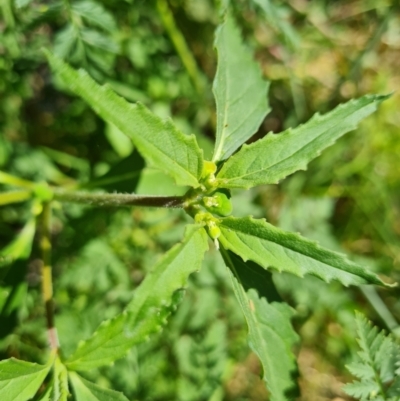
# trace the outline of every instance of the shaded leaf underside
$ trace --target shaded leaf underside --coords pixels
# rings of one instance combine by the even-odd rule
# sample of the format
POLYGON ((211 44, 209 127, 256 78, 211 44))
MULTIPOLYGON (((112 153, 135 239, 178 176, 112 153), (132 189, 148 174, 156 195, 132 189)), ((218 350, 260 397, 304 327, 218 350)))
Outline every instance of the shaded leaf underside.
POLYGON ((377 276, 366 269, 348 260, 346 256, 320 247, 319 244, 294 233, 284 231, 268 223, 264 220, 256 220, 250 217, 242 218, 228 217, 219 221, 219 225, 222 234, 219 240, 224 247, 241 256, 243 260, 252 260, 265 268, 272 268, 282 272, 287 272, 302 277, 307 274, 314 275, 327 282, 337 280, 346 285, 374 284, 385 285, 377 276))
POLYGON ((264 372, 263 376, 270 394, 271 401, 285 401, 294 399, 298 392, 296 381, 298 371, 296 361, 292 349, 298 338, 291 325, 290 319, 293 313, 291 309, 287 304, 275 301, 269 302, 268 298, 276 299, 277 295, 270 273, 251 261, 245 262, 232 253, 222 250, 224 259, 231 272, 234 291, 246 319, 249 331, 249 342, 250 346, 260 359, 264 372))

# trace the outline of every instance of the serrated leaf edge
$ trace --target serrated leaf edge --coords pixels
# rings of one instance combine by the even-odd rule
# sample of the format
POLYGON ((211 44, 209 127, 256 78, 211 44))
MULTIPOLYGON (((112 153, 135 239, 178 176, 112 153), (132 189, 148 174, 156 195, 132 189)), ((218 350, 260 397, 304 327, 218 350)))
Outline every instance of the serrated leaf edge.
MULTIPOLYGON (((245 144, 241 147, 240 151, 231 157, 221 168, 216 177, 219 187, 249 189, 257 185, 270 184, 277 184, 288 176, 274 180, 253 185, 252 184, 244 185, 229 185, 229 181, 234 181, 247 175, 252 175, 263 171, 264 169, 229 179, 223 177, 225 165, 228 165, 228 162, 233 163, 235 162, 236 158, 240 157, 240 152, 249 149, 256 147, 262 142, 266 143, 278 140, 280 136, 295 136, 299 134, 296 131, 309 124, 313 124, 323 120, 326 115, 336 112, 355 103, 361 99, 374 99, 364 107, 368 106, 374 103, 379 104, 391 96, 392 95, 369 95, 366 95, 361 98, 353 99, 345 103, 342 103, 332 110, 324 114, 317 112, 306 122, 299 125, 293 128, 288 129, 279 133, 269 132, 262 138, 257 141, 250 144, 245 144)), ((349 127, 337 138, 328 140, 323 148, 314 152, 312 158, 308 161, 298 165, 296 170, 287 174, 289 175, 299 170, 306 171, 310 162, 314 159, 321 155, 324 150, 332 145, 345 134, 358 128, 359 123, 349 124, 349 127)), ((285 159, 278 161, 280 163, 292 157, 293 157, 293 154, 285 159)), ((308 143, 320 137, 316 137, 308 143)))
MULTIPOLYGON (((189 185, 195 188, 199 186, 199 181, 202 172, 203 154, 202 149, 198 146, 196 138, 193 134, 187 135, 183 133, 175 126, 170 118, 166 119, 162 119, 153 113, 145 106, 139 102, 135 103, 130 103, 113 91, 109 85, 100 85, 83 69, 76 70, 66 63, 65 63, 46 49, 42 49, 48 60, 50 65, 56 72, 60 72, 64 70, 69 73, 75 73, 87 80, 88 85, 95 85, 97 89, 113 100, 124 107, 128 106, 132 110, 138 109, 146 115, 157 121, 164 129, 172 129, 183 143, 187 145, 192 144, 198 157, 197 176, 194 175, 188 170, 167 155, 162 152, 162 148, 157 148, 148 141, 142 141, 139 135, 135 135, 134 140, 131 135, 126 134, 134 143, 138 148, 143 156, 150 161, 157 168, 162 170, 162 167, 154 163, 155 158, 147 153, 146 149, 156 149, 155 153, 159 153, 163 155, 173 164, 179 168, 179 178, 170 174, 178 185, 189 185), (188 181, 184 182, 181 177, 185 175, 188 181)), ((95 106, 90 103, 90 107, 94 109, 96 113, 102 116, 103 112, 110 112, 102 107, 95 106)), ((75 93, 80 93, 79 85, 71 83, 67 86, 75 93)), ((124 127, 120 127, 116 121, 111 122, 124 133, 124 127)))
MULTIPOLYGON (((119 320, 127 321, 129 317, 132 313, 129 309, 125 309, 122 313, 110 319, 102 321, 95 331, 88 339, 80 341, 75 351, 67 360, 64 364, 71 370, 88 370, 79 367, 79 361, 84 357, 82 356, 76 359, 73 359, 74 355, 77 353, 103 329, 109 326, 119 320), (78 365, 75 369, 74 365, 78 365)), ((161 302, 164 309, 169 309, 168 313, 160 318, 159 324, 155 325, 148 333, 141 342, 146 342, 150 339, 150 335, 161 331, 163 326, 167 323, 167 318, 172 311, 176 308, 176 302, 173 297, 169 300, 162 300, 161 302)), ((203 235, 207 235, 202 225, 198 225, 198 230, 193 230, 188 240, 186 234, 184 239, 174 246, 175 247, 185 243, 185 240, 188 243, 194 234, 199 230, 203 230, 203 235)), ((179 287, 175 289, 174 294, 180 291, 185 291, 187 283, 183 283, 181 282, 179 287)), ((133 337, 130 342, 129 336, 125 338, 129 345, 132 341, 132 346, 137 343, 137 339, 133 337)), ((120 356, 117 359, 123 358, 129 352, 129 348, 120 356)), ((104 363, 104 365, 111 365, 115 362, 104 363)), ((129 303, 126 307, 129 308, 129 303)), ((104 346, 104 342, 101 346, 104 346)), ((110 338, 107 342, 111 340, 110 338)), ((98 365, 102 366, 103 364, 98 365)))
MULTIPOLYGON (((259 219, 255 219, 251 216, 240 218, 241 221, 247 221, 253 224, 260 224, 267 225, 267 229, 276 230, 285 235, 293 240, 299 240, 304 243, 311 245, 315 250, 329 253, 333 256, 343 259, 343 261, 346 265, 350 265, 359 271, 360 275, 343 268, 340 269, 345 272, 362 278, 368 283, 372 283, 389 287, 393 287, 398 284, 389 284, 384 282, 375 274, 365 269, 348 259, 345 254, 329 250, 320 246, 318 242, 309 239, 302 236, 298 233, 284 231, 267 222, 265 218, 259 219)), ((238 230, 234 230, 228 227, 223 227, 224 221, 232 219, 239 220, 238 218, 226 217, 228 218, 219 219, 218 223, 219 227, 232 231, 240 232, 246 235, 255 237, 260 240, 264 240, 272 242, 283 247, 279 242, 273 241, 273 238, 267 238, 259 237, 251 233, 238 230)), ((312 258, 313 257, 294 249, 288 248, 303 255, 303 256, 312 258)), ((283 272, 283 269, 270 265, 269 267, 274 269, 281 273, 283 272)), ((316 276, 329 284, 332 280, 328 280, 323 276, 316 276)), ((238 255, 245 261, 250 259, 238 255)), ((302 279, 305 275, 297 274, 302 279)), ((231 251, 235 253, 235 250, 228 247, 231 251)), ((337 266, 331 266, 331 267, 339 269, 337 266)), ((347 286, 350 284, 343 283, 343 285, 347 286)), ((316 259, 320 262, 326 264, 326 263, 316 259)), ((252 260, 256 263, 258 262, 250 258, 252 260)))
MULTIPOLYGON (((228 13, 225 17, 225 21, 218 27, 215 33, 214 48, 217 54, 218 62, 217 69, 213 83, 212 90, 214 95, 216 106, 216 112, 218 118, 219 114, 219 111, 216 93, 217 87, 218 85, 217 78, 221 72, 220 53, 224 53, 218 51, 218 47, 217 43, 225 24, 231 23, 233 29, 237 31, 237 37, 240 43, 246 50, 249 53, 248 56, 252 56, 250 50, 246 47, 239 29, 233 22, 232 18, 228 13)), ((213 153, 212 161, 217 162, 228 158, 242 145, 239 145, 234 149, 228 152, 224 151, 224 144, 227 142, 222 140, 223 134, 226 129, 227 125, 228 110, 230 106, 243 96, 243 92, 234 99, 229 102, 227 101, 228 95, 224 96, 225 99, 223 109, 224 107, 224 118, 222 124, 217 124, 217 128, 222 127, 220 134, 221 138, 217 147, 217 140, 215 143, 215 147, 213 153)), ((255 62, 254 67, 259 76, 266 85, 265 90, 265 97, 267 97, 270 85, 270 82, 263 79, 262 71, 255 62)), ((272 109, 267 101, 267 106, 262 117, 260 117, 257 127, 261 124, 265 117, 272 109)), ((253 108, 252 113, 256 113, 264 98, 260 97, 259 101, 253 108)), ((247 137, 251 137, 256 131, 252 133, 247 137)), ((245 92, 247 92, 249 88, 245 88, 245 92)), ((241 126, 239 125, 236 130, 241 126)))

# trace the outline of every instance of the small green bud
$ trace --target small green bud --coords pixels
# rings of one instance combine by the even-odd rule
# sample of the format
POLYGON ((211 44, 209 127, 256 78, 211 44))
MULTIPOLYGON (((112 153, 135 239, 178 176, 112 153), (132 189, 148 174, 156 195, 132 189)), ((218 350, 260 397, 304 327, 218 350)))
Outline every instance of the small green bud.
POLYGON ((220 216, 229 216, 232 212, 232 205, 227 195, 223 192, 217 190, 212 196, 203 198, 203 204, 206 209, 210 212, 216 214, 220 216))
POLYGON ((216 181, 215 175, 217 168, 216 164, 213 162, 208 161, 204 161, 203 164, 202 179, 201 181, 203 186, 207 189, 215 188, 217 180, 216 181))
POLYGON ((210 161, 204 161, 203 163, 203 167, 202 176, 205 177, 209 177, 210 175, 214 175, 217 169, 217 167, 215 163, 210 161))
POLYGON ((210 219, 211 215, 207 212, 197 212, 194 218, 195 222, 199 224, 204 223, 208 220, 210 219))
POLYGON ((42 182, 44 183, 39 183, 35 185, 34 192, 35 196, 41 201, 43 202, 47 202, 53 199, 53 192, 46 182, 42 182))
POLYGON ((216 239, 218 239, 221 234, 220 228, 216 225, 215 221, 209 221, 207 224, 210 237, 215 240, 216 239))

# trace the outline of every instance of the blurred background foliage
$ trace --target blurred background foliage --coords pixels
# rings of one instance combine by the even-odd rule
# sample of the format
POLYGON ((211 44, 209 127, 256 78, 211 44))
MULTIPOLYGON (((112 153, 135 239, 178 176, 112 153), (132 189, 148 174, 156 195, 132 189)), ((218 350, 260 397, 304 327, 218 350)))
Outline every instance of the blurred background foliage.
MULTIPOLYGON (((48 47, 76 67, 84 68, 99 82, 107 84, 129 101, 141 101, 162 117, 171 116, 184 132, 195 133, 207 156, 212 148, 215 116, 211 87, 217 63, 212 38, 225 7, 231 7, 248 45, 253 49, 265 75, 272 83, 269 98, 273 109, 253 139, 304 122, 317 111, 324 112, 349 99, 368 93, 394 93, 373 116, 311 163, 307 171, 296 173, 283 183, 233 195, 235 214, 263 217, 285 229, 297 231, 332 249, 344 251, 393 281, 400 281, 400 8, 397 1, 383 0, 344 1, 268 0, 95 0, 0 0, 0 170, 25 178, 68 187, 165 195, 179 194, 184 192, 160 172, 147 168, 142 158, 119 131, 101 121, 83 101, 72 96, 52 76, 39 48, 48 47)), ((256 357, 247 349, 245 324, 236 304, 223 264, 214 251, 207 255, 202 271, 193 277, 182 303, 162 333, 136 348, 114 366, 89 373, 89 378, 104 386, 122 390, 131 400, 234 401, 268 400, 256 357)), ((67 356, 81 339, 90 335, 101 321, 119 312, 158 257, 181 238, 187 218, 181 211, 140 209, 109 210, 57 203, 52 224, 56 319, 63 351, 67 356)), ((302 401, 349 400, 340 388, 352 378, 345 368, 356 351, 354 309, 360 310, 377 325, 399 335, 400 289, 348 288, 310 278, 303 280, 279 274, 273 276, 281 293, 297 312, 294 324, 302 340, 297 352, 301 373, 302 401)), ((17 357, 41 362, 46 347, 44 315, 40 293, 39 252, 37 240, 28 259, 15 262, 12 268, 0 270, 0 358, 17 357)), ((32 205, 23 203, 0 206, 0 250, 19 234, 29 217, 32 205)))

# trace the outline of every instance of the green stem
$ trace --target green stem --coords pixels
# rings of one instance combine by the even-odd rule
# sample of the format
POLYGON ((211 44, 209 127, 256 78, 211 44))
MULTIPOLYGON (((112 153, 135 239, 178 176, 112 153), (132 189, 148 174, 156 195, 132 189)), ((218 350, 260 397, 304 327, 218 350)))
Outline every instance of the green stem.
POLYGON ((51 235, 50 231, 51 215, 51 206, 50 202, 45 202, 43 205, 43 210, 41 216, 41 233, 40 246, 42 253, 42 265, 41 269, 42 285, 42 295, 45 306, 46 320, 48 333, 48 337, 51 350, 57 352, 59 348, 59 345, 57 333, 54 322, 54 312, 53 289, 52 282, 51 259, 51 235))
POLYGON ((193 56, 181 32, 177 28, 173 15, 166 0, 157 0, 157 8, 163 24, 173 44, 197 91, 201 95, 203 92, 203 85, 196 61, 193 56))
POLYGON ((387 327, 396 337, 400 338, 400 327, 398 323, 386 305, 381 298, 376 290, 373 286, 361 286, 360 289, 361 291, 370 303, 381 318, 387 327))
POLYGON ((168 197, 164 196, 150 196, 144 195, 124 194, 114 193, 116 194, 102 193, 93 193, 78 191, 69 191, 57 188, 53 188, 54 196, 54 200, 92 205, 92 206, 109 207, 124 207, 135 206, 154 207, 177 208, 182 208, 185 206, 183 197, 177 196, 172 196, 168 197))
POLYGON ((284 47, 282 57, 283 63, 286 69, 289 79, 290 88, 292 96, 297 122, 302 122, 306 113, 306 100, 303 88, 301 84, 293 72, 293 68, 291 66, 291 56, 289 52, 284 47))

